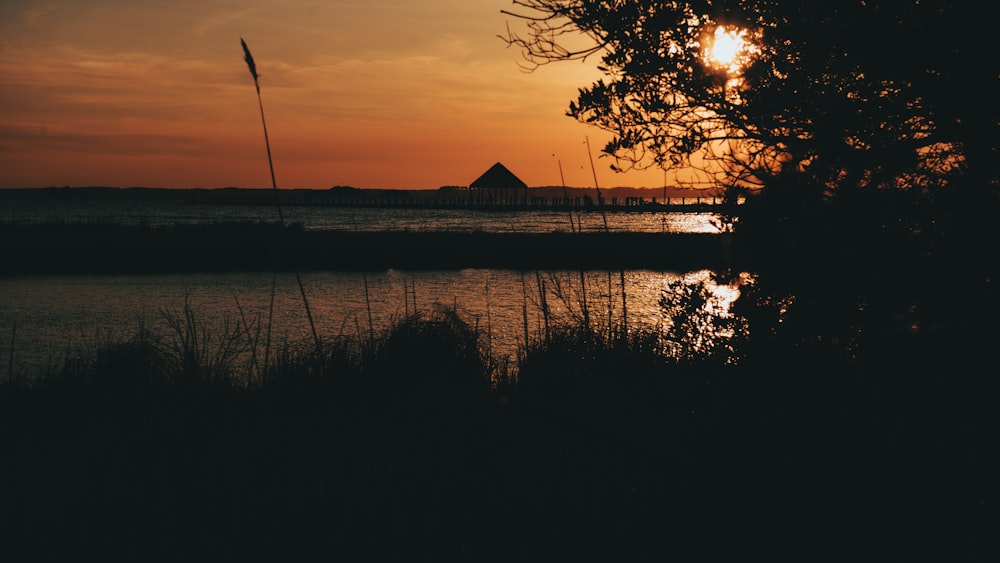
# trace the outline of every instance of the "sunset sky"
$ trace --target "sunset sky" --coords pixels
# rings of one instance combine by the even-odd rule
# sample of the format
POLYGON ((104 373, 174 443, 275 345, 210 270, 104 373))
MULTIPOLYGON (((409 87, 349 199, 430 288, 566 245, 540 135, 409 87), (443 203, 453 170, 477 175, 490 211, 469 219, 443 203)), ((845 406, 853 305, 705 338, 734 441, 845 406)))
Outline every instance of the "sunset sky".
POLYGON ((586 187, 594 184, 584 140, 589 136, 600 186, 663 186, 663 171, 621 174, 610 171, 611 160, 596 155, 609 137, 564 115, 578 88, 597 78, 596 61, 551 65, 527 74, 517 66, 522 54, 499 39, 507 27, 524 32, 523 23, 499 12, 513 7, 508 0, 105 0, 4 0, 0 5, 0 187, 82 186, 215 187, 271 187, 257 100, 240 45, 241 36, 247 41, 258 67, 278 187, 436 188, 445 185, 466 185, 499 160, 531 186, 560 185, 560 162, 568 185, 586 187))

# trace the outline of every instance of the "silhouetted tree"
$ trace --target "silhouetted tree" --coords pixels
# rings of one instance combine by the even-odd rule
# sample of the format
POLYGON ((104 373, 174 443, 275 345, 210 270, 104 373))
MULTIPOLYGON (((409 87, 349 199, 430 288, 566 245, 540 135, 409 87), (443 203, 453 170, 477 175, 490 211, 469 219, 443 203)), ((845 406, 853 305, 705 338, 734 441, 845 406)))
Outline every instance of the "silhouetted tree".
POLYGON ((997 184, 1000 119, 994 99, 998 99, 998 42, 992 41, 989 21, 975 3, 958 0, 907 2, 864 1, 824 2, 757 0, 712 1, 584 0, 514 0, 515 11, 506 12, 527 24, 527 34, 508 31, 507 42, 522 48, 528 66, 599 56, 604 78, 582 89, 567 114, 613 133, 613 139, 603 150, 626 168, 691 164, 708 167, 720 182, 768 184, 772 178, 790 175, 801 188, 811 187, 822 195, 859 188, 929 187, 953 184, 959 176, 980 187, 997 184), (739 69, 714 64, 704 53, 717 27, 743 31, 750 46, 739 58, 739 69))
POLYGON ((765 296, 780 302, 793 293, 796 330, 818 332, 827 341, 843 342, 873 335, 872 325, 890 321, 901 326, 913 311, 947 310, 952 298, 929 290, 960 270, 973 291, 992 298, 992 266, 971 252, 998 239, 991 228, 1000 180, 1000 113, 992 100, 1000 99, 1000 45, 992 39, 991 22, 975 3, 959 0, 923 0, 916 2, 853 0, 830 2, 755 0, 515 0, 509 15, 526 28, 508 30, 505 41, 522 49, 527 68, 557 62, 597 57, 605 77, 581 89, 567 114, 613 134, 604 151, 621 168, 701 166, 718 185, 734 190, 765 187, 740 210, 736 231, 740 251, 753 250, 753 269, 767 275, 765 296), (722 65, 705 55, 719 28, 742 33, 747 45, 734 65, 722 65))

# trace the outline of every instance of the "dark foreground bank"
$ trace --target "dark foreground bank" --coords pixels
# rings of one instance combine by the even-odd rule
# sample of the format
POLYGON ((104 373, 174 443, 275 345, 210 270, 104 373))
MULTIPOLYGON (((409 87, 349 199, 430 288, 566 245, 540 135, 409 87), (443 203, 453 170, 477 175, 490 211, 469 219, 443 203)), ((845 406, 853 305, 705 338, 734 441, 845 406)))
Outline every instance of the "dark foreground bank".
POLYGON ((611 232, 531 234, 527 233, 363 232, 307 231, 298 226, 284 227, 266 223, 223 223, 158 227, 99 224, 56 224, 0 224, 0 275, 54 274, 200 272, 296 270, 447 269, 472 268, 557 269, 604 269, 639 268, 672 270, 726 267, 732 259, 728 235, 611 232))
POLYGON ((277 351, 269 362, 237 369, 204 350, 198 326, 181 333, 173 346, 147 333, 71 361, 60 371, 32 384, 17 380, 0 383, 0 559, 7 561, 546 561, 990 561, 997 544, 990 517, 996 510, 995 382, 976 369, 989 343, 937 335, 884 336, 863 356, 846 357, 834 342, 758 343, 738 362, 666 356, 649 336, 564 327, 536 341, 520 359, 517 380, 482 355, 477 332, 447 313, 440 317, 406 320, 356 349, 327 341, 320 351, 277 351))

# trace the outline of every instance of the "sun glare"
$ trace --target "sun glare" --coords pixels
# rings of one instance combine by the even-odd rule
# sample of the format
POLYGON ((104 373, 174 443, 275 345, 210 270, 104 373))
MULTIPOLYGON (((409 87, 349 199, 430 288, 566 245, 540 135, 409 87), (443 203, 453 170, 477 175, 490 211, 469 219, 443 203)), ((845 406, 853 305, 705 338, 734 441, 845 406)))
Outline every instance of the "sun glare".
POLYGON ((717 27, 706 51, 706 56, 709 62, 716 66, 724 68, 731 73, 735 73, 739 70, 741 57, 749 51, 749 44, 744 38, 747 33, 743 30, 736 30, 717 27))

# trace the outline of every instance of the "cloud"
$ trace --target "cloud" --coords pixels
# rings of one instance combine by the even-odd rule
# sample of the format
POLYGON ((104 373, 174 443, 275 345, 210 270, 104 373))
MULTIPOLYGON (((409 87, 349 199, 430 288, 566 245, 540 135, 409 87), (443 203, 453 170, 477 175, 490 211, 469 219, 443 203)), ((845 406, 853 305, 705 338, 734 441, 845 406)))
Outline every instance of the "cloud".
MULTIPOLYGON (((585 64, 554 65, 527 75, 516 68, 520 54, 497 37, 506 27, 500 9, 509 7, 509 0, 239 0, 91 0, 83 2, 9 0, 0 4, 0 140, 4 163, 37 150, 35 170, 87 170, 95 176, 86 183, 108 183, 98 175, 127 165, 132 172, 146 172, 161 181, 188 173, 188 185, 197 185, 196 173, 211 178, 234 174, 225 184, 237 184, 246 158, 259 159, 262 141, 257 100, 238 40, 244 36, 257 62, 272 145, 283 162, 295 162, 294 170, 280 171, 300 185, 325 186, 344 180, 360 187, 405 181, 408 188, 452 183, 450 168, 462 167, 461 178, 508 155, 548 159, 562 138, 577 152, 585 130, 563 115, 568 103, 596 72, 585 64), (176 162, 201 162, 182 171, 176 162), (86 163, 71 158, 74 151, 86 157, 86 163), (325 177, 332 168, 338 178, 325 177)), ((130 184, 144 184, 142 178, 127 178, 130 184)))
POLYGON ((174 134, 148 133, 119 133, 99 131, 89 132, 74 130, 40 123, 38 124, 8 124, 0 125, 0 146, 4 151, 17 152, 70 152, 76 154, 95 154, 108 153, 118 155, 182 154, 195 155, 203 153, 205 141, 197 137, 174 134))

